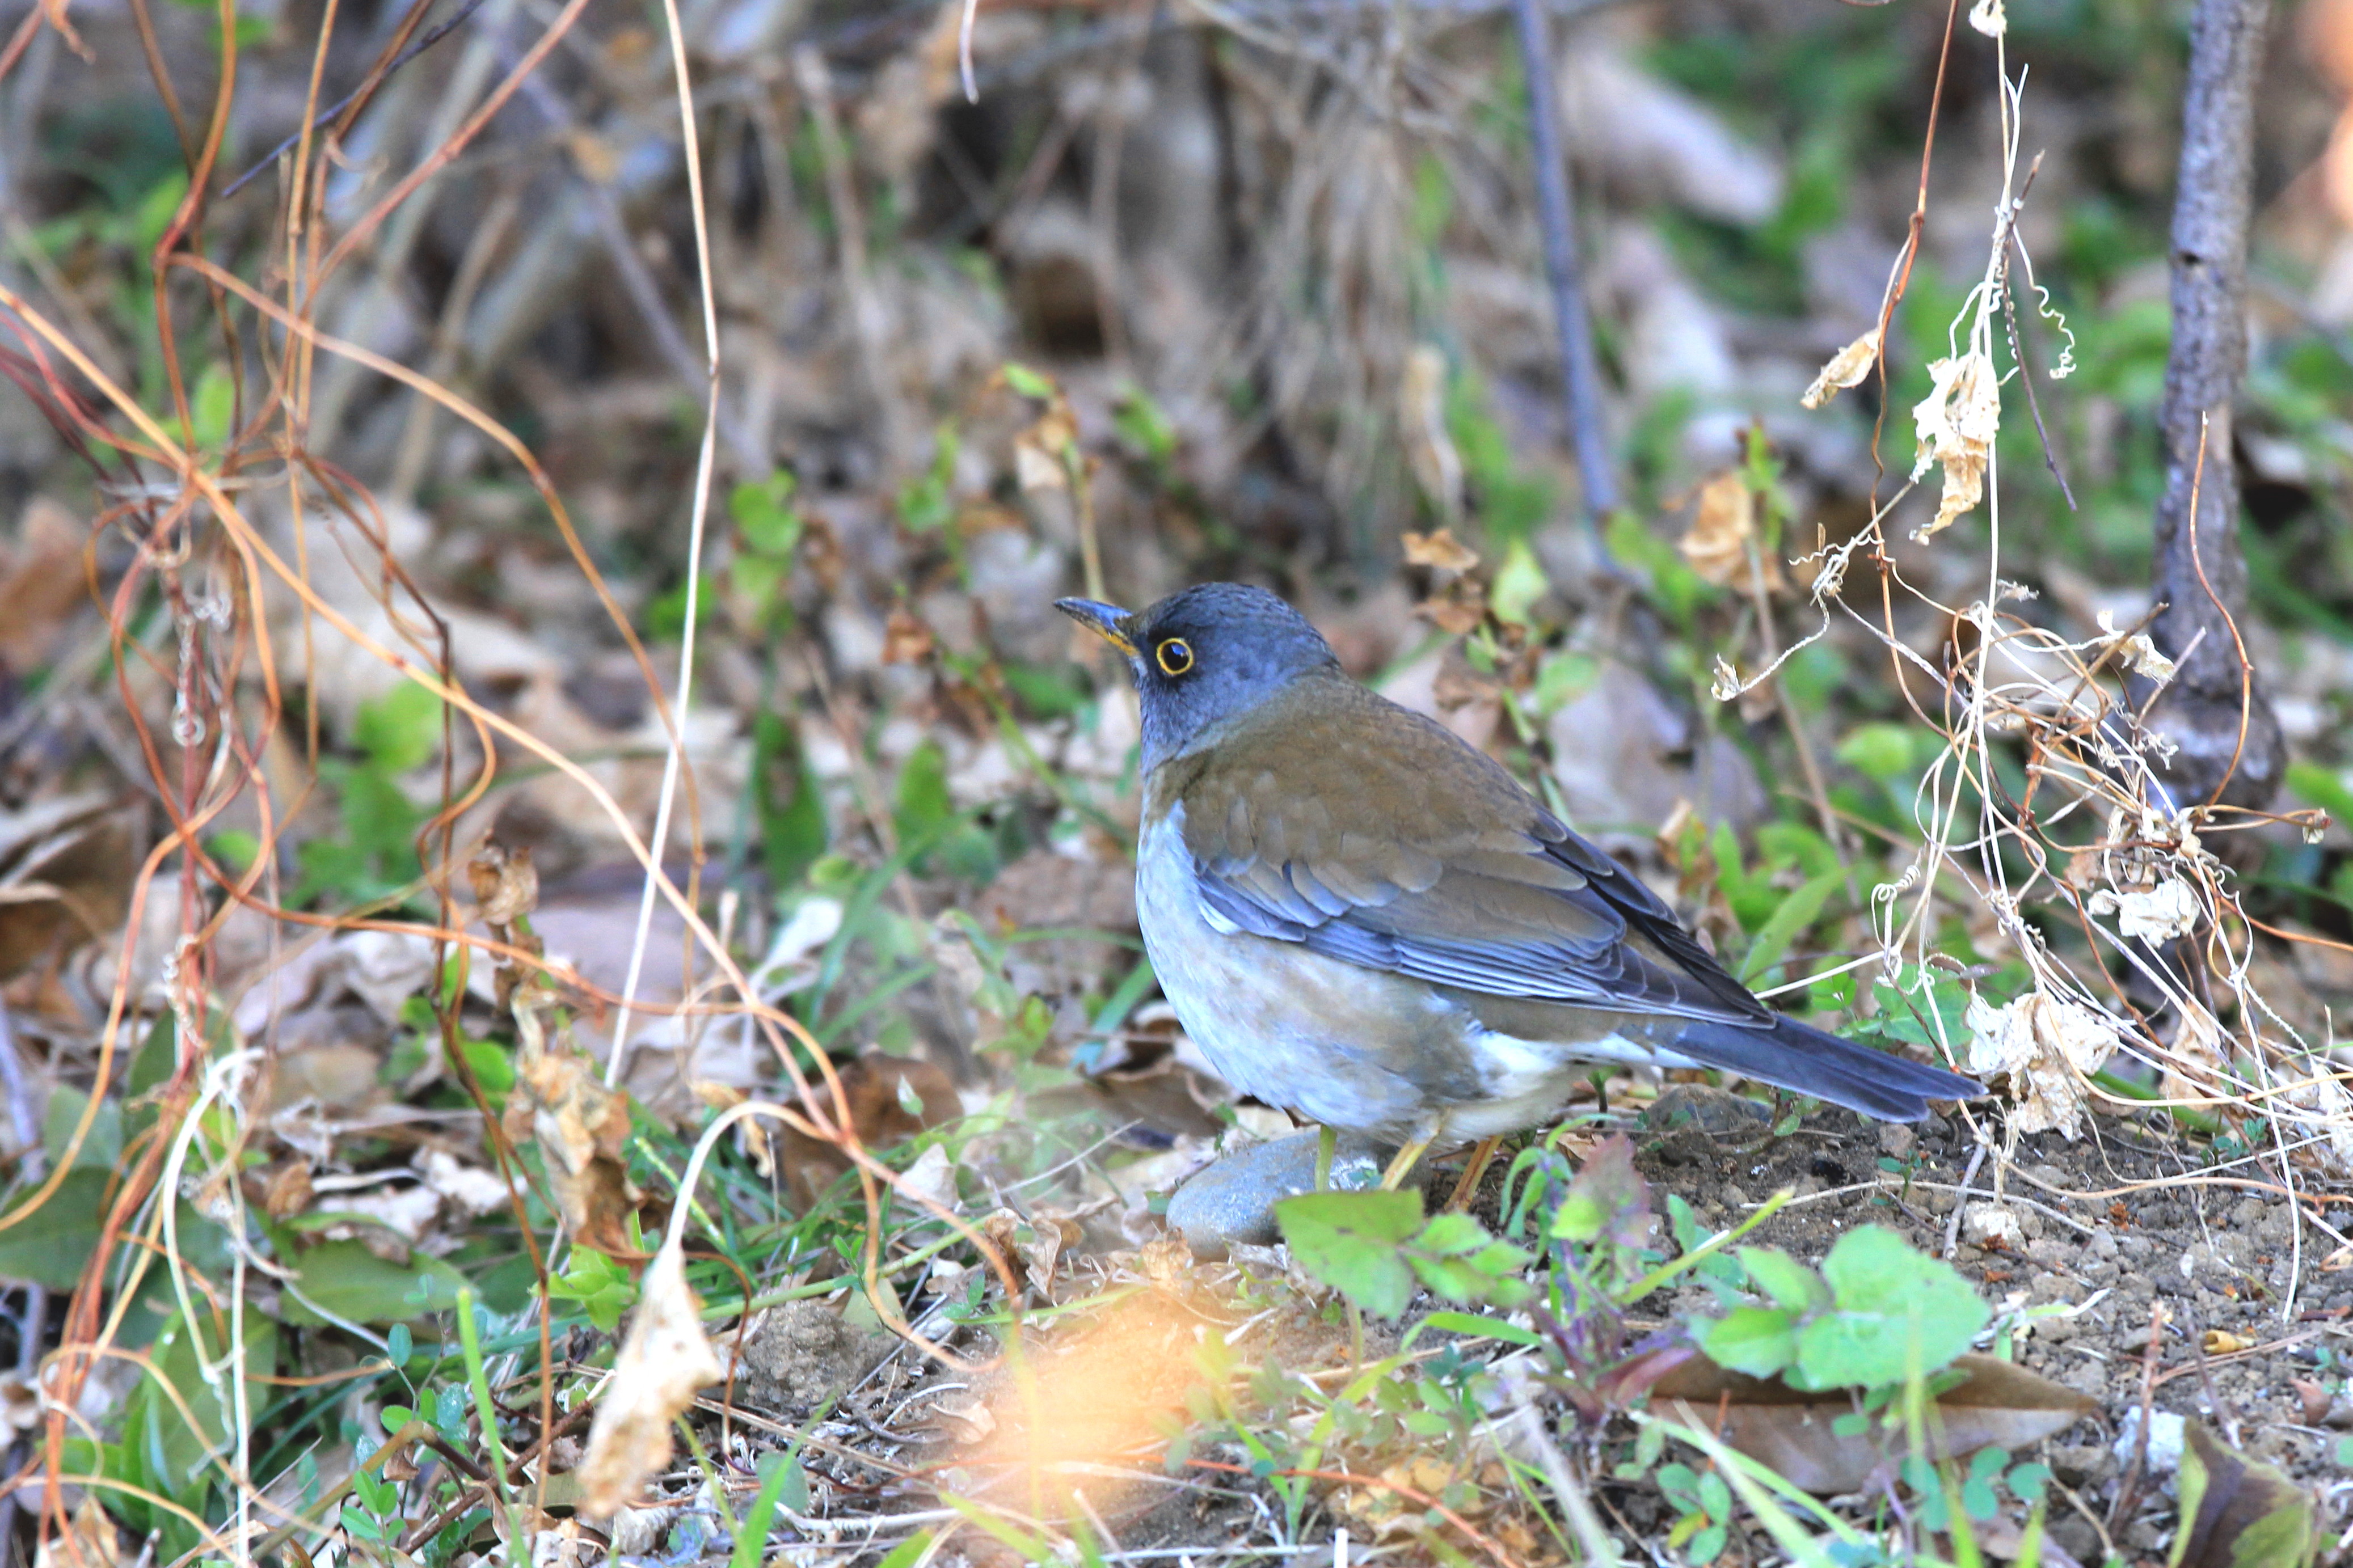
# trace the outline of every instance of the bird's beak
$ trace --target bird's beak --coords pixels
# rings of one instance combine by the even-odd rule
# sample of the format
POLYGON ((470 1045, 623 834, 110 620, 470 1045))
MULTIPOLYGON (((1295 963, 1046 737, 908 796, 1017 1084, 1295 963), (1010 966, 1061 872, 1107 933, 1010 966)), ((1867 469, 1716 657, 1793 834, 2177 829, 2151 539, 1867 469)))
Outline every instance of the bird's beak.
POLYGON ((1138 650, 1125 629, 1133 618, 1132 613, 1116 605, 1074 597, 1057 600, 1055 607, 1093 632, 1127 657, 1135 658, 1138 650))

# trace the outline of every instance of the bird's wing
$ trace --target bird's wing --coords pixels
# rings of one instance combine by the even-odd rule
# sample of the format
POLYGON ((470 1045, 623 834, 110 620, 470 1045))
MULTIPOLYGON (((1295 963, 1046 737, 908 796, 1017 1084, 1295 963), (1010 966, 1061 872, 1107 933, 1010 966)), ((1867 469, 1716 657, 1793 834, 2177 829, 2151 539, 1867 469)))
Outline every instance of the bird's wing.
POLYGON ((1211 917, 1237 929, 1360 964, 1475 993, 1733 1023, 1766 1023, 1775 1016, 1715 963, 1644 883, 1547 813, 1498 765, 1439 726, 1349 682, 1330 681, 1279 698, 1219 740, 1212 753, 1168 763, 1202 901, 1211 917))

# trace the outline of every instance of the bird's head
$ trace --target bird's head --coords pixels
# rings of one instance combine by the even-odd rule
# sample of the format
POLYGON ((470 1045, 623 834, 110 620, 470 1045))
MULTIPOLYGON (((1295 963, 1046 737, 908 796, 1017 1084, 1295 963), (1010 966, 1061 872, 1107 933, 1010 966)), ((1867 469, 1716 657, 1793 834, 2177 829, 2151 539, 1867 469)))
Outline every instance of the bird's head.
POLYGON ((1338 662, 1325 640, 1301 614, 1266 589, 1215 582, 1184 590, 1137 612, 1093 601, 1067 597, 1056 606, 1110 643, 1125 656, 1140 693, 1144 769, 1184 753, 1301 679, 1340 674, 1338 662))

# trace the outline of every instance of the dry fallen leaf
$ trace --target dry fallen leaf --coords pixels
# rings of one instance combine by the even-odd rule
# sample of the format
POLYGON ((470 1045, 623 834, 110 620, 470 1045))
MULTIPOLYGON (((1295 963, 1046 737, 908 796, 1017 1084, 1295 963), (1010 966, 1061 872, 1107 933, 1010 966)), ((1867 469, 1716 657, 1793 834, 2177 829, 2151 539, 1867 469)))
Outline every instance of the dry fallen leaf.
POLYGON ((2151 637, 2146 632, 2122 633, 2117 626, 2113 610, 2100 610, 2096 617, 2100 629, 2117 643, 2119 658, 2128 669, 2161 686, 2170 681, 2177 671, 2177 663, 2157 648, 2151 637))
POLYGON ((1409 353, 1399 381, 1399 426, 1409 467, 1422 490, 1441 518, 1458 518, 1461 509, 1463 468, 1461 458, 1448 427, 1445 410, 1446 366, 1442 353, 1431 344, 1419 344, 1409 353))
MULTIPOLYGON (((916 1058, 873 1054, 856 1058, 837 1069, 851 1121, 862 1143, 871 1151, 887 1149, 961 1115, 962 1103, 946 1074, 934 1064, 916 1058)), ((839 1177, 850 1170, 853 1163, 837 1146, 787 1126, 776 1136, 786 1189, 802 1212, 807 1212, 839 1177)), ((829 1115, 834 1111, 830 1096, 820 1083, 815 1089, 829 1115)))
POLYGON ((1809 409, 1820 408, 1841 391, 1857 385, 1866 377, 1878 359, 1880 331, 1874 326, 1839 352, 1825 365, 1799 399, 1802 406, 1809 409))
POLYGON ((539 880, 529 846, 510 848, 490 842, 468 862, 470 888, 480 908, 480 916, 486 925, 502 931, 531 913, 539 904, 539 880))
POLYGON ((1715 584, 1753 594, 1760 570, 1765 589, 1777 592, 1786 586, 1778 560, 1762 553, 1756 526, 1756 497, 1740 472, 1729 470, 1716 475, 1701 487, 1693 524, 1678 544, 1679 551, 1700 576, 1715 584))
POLYGON ((44 1537, 36 1553, 36 1568, 115 1568, 122 1560, 116 1527, 101 1508, 96 1491, 88 1491, 71 1517, 67 1531, 54 1540, 44 1537))
POLYGON ((2312 1496, 2274 1466, 2253 1463, 2221 1442, 2200 1423, 2187 1427, 2179 1483, 2182 1526, 2176 1539, 2167 1568, 2294 1568, 2311 1560, 2316 1509, 2312 1496))
POLYGON ((930 626, 919 617, 902 606, 893 608, 887 620, 881 658, 886 665, 918 664, 929 658, 935 647, 935 637, 930 626))
POLYGON ((639 1302, 598 1404, 580 1475, 586 1514, 605 1519, 636 1495, 646 1479, 665 1467, 672 1452, 671 1424, 691 1404, 701 1389, 720 1380, 723 1371, 700 1324, 699 1301, 684 1281, 681 1250, 667 1245, 655 1258, 643 1278, 639 1302))
POLYGON ((628 1180, 621 1156, 629 1130, 628 1096, 600 1082, 587 1058, 571 1052, 548 1052, 527 1057, 519 1068, 517 1089, 507 1108, 508 1131, 519 1141, 526 1131, 542 1147, 551 1190, 576 1241, 618 1260, 639 1261, 649 1255, 631 1244, 627 1222, 643 1196, 628 1180))
POLYGON ((42 666, 64 623, 78 606, 90 601, 90 584, 82 561, 89 531, 64 505, 47 496, 37 496, 25 506, 14 547, 0 544, 0 667, 25 675, 42 666))
POLYGON ((264 1211, 274 1220, 282 1221, 300 1214, 309 1207, 313 1193, 311 1166, 308 1161, 297 1158, 281 1166, 268 1178, 263 1195, 264 1211))
POLYGON ((2116 916, 2120 933, 2127 939, 2158 944, 2189 933, 2198 925, 2201 913, 2194 889, 2181 878, 2168 878, 2147 889, 2119 892, 2104 889, 2094 892, 2084 908, 2094 917, 2116 916))
POLYGON ((1442 527, 1426 534, 1407 531, 1401 536, 1405 561, 1409 565, 1437 569, 1459 574, 1471 571, 1478 565, 1481 558, 1477 552, 1456 540, 1450 528, 1442 527))
MULTIPOLYGON (((1762 1462, 1805 1490, 1825 1496, 1862 1490, 1876 1473, 1893 1470, 1910 1451, 1908 1436, 1901 1427, 1891 1433, 1876 1419, 1862 1433, 1841 1436, 1833 1424, 1855 1407, 1852 1390, 1806 1392, 1725 1370, 1703 1356, 1695 1356, 1662 1377, 1652 1390, 1653 1408, 1681 1401, 1686 1422, 1716 1429, 1730 1447, 1762 1462)), ((2063 1430, 2094 1407, 2086 1396, 1998 1358, 1971 1352, 1954 1363, 1965 1381, 1937 1397, 1927 1427, 1928 1458, 1939 1461, 1992 1446, 2013 1450, 2063 1430)))
POLYGON ((1943 466, 1943 489, 1936 517, 1915 535, 1925 540, 1975 507, 1982 497, 1985 474, 2000 423, 1999 373, 1988 353, 1975 349, 1957 357, 1935 361, 1928 366, 1934 388, 1914 409, 1917 441, 1917 457, 1912 477, 1921 479, 1932 465, 1943 466))
POLYGON ((2187 1005, 2164 1058, 2158 1088, 2160 1098, 2193 1103, 2204 1100, 2232 1100, 2231 1067, 2220 1022, 2200 1005, 2187 1005))
POLYGON ((2103 1016, 2080 1004, 2050 996, 2038 989, 1998 1008, 1974 996, 1965 1017, 1971 1034, 1968 1068, 1978 1075, 2007 1074, 2018 1101, 2010 1123, 2021 1131, 2059 1131, 2071 1141, 2078 1135, 2086 1098, 2084 1079, 2105 1063, 2121 1043, 2116 1026, 2103 1016))

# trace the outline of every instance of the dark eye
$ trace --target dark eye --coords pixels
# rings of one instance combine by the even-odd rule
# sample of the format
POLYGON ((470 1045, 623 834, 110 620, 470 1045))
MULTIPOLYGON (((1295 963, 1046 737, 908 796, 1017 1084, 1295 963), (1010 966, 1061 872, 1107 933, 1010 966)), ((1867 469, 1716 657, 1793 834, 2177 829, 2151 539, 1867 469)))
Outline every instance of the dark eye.
POLYGON ((1159 643, 1156 649, 1156 657, 1160 668, 1170 677, 1182 677, 1193 668, 1195 660, 1193 652, 1187 642, 1181 638, 1169 638, 1159 643))

